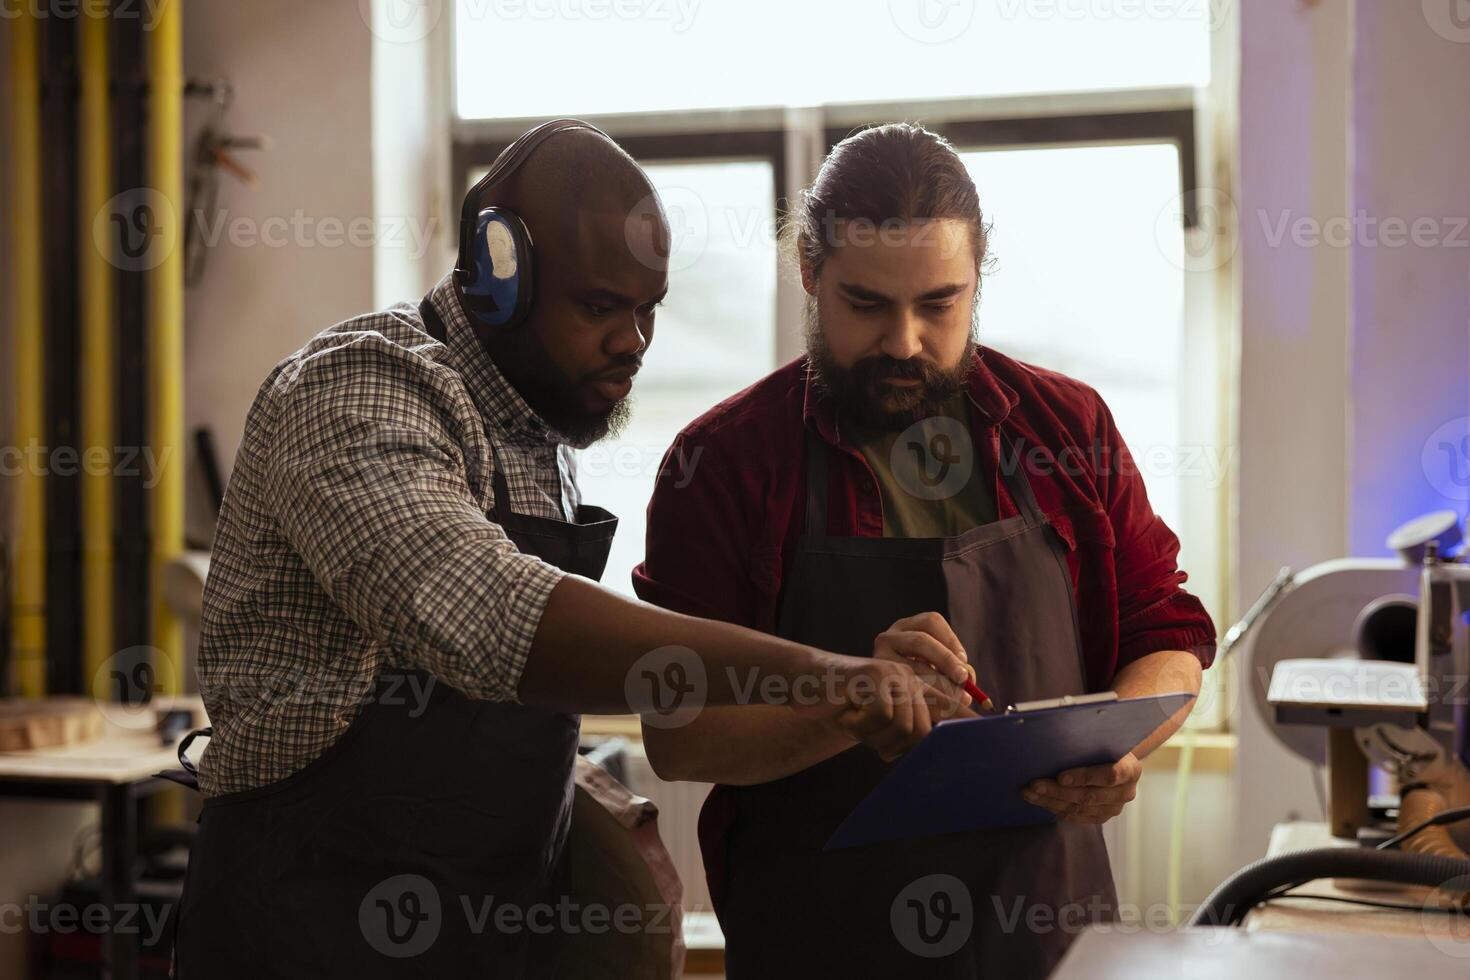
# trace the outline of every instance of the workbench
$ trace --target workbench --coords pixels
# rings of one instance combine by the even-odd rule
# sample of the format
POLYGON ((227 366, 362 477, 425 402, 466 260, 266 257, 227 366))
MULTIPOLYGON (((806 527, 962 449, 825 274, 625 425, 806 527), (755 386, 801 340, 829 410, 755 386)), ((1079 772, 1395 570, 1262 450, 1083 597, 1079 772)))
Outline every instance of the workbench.
MULTIPOLYGON (((1295 898, 1275 900, 1250 912, 1241 928, 1221 927, 1184 928, 1162 931, 1099 925, 1086 929, 1052 975, 1052 980, 1192 980, 1246 976, 1277 977, 1412 978, 1416 980, 1461 980, 1470 974, 1470 917, 1421 911, 1432 895, 1428 888, 1320 879, 1302 886, 1297 891, 1326 899, 1295 898), (1337 898, 1352 898, 1413 906, 1409 909, 1385 909, 1343 903, 1337 898)), ((1269 857, 1300 850, 1359 845, 1333 838, 1324 823, 1294 822, 1275 826, 1268 849, 1269 857)))
MULTIPOLYGON (((1470 917, 1419 911, 1431 898, 1431 888, 1325 879, 1306 884, 1296 890, 1305 895, 1329 896, 1328 901, 1305 898, 1278 899, 1253 910, 1243 924, 1247 930, 1278 930, 1334 934, 1351 933, 1419 937, 1463 951, 1466 974, 1470 976, 1470 917), (1369 907, 1335 900, 1345 898, 1357 899, 1415 906, 1415 911, 1369 907)), ((1355 842, 1333 838, 1324 822, 1289 822, 1274 827, 1268 848, 1268 857, 1293 851, 1329 847, 1357 847, 1355 842)))
MULTIPOLYGON (((0 798, 98 803, 101 827, 101 902, 108 910, 129 909, 134 902, 133 874, 138 852, 138 801, 174 784, 154 777, 157 772, 178 767, 176 745, 164 746, 155 730, 143 724, 144 718, 124 710, 104 712, 108 717, 103 737, 70 745, 0 753, 0 798)), ((138 970, 139 932, 135 930, 109 930, 103 938, 104 974, 114 980, 134 980, 138 970)), ((194 708, 201 723, 205 713, 197 700, 183 699, 169 706, 194 708)))

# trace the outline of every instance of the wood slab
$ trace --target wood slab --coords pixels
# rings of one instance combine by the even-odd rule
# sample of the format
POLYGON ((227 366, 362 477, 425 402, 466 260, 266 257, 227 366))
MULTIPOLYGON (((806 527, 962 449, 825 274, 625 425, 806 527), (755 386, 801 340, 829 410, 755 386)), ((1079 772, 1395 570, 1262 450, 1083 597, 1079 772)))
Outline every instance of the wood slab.
POLYGON ((13 752, 65 746, 98 739, 106 732, 105 718, 93 699, 77 697, 51 697, 36 699, 0 699, 0 752, 13 752))

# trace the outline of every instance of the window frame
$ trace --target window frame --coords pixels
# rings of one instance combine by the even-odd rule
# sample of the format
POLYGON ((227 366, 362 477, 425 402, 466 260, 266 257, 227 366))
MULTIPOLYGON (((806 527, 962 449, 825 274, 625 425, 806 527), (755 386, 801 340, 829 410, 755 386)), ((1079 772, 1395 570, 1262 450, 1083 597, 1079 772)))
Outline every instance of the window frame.
MULTIPOLYGON (((730 160, 763 160, 771 162, 776 193, 775 197, 778 216, 784 202, 780 189, 786 184, 785 149, 786 132, 776 129, 724 130, 707 129, 681 132, 624 134, 608 130, 621 147, 637 160, 662 163, 671 162, 730 160)), ((492 132, 455 138, 452 148, 452 163, 455 180, 454 187, 466 187, 470 173, 489 166, 516 136, 540 122, 534 119, 515 122, 513 135, 492 132)))
MULTIPOLYGON (((1171 144, 1178 150, 1181 219, 1187 236, 1221 235, 1221 228, 1200 228, 1198 202, 1218 178, 1216 119, 1208 107, 1209 90, 1172 87, 788 108, 760 107, 587 116, 638 160, 655 164, 761 158, 772 165, 777 223, 811 180, 822 159, 841 138, 872 125, 901 120, 918 121, 946 138, 961 152, 987 149, 1150 144, 1171 144)), ((1185 273, 1184 339, 1188 364, 1219 372, 1231 369, 1223 355, 1229 315, 1205 312, 1229 309, 1216 270, 1185 273)), ((487 167, 515 137, 544 120, 535 118, 465 119, 451 111, 451 188, 465 188, 474 169, 487 167)), ((1201 529, 1217 551, 1198 594, 1224 617, 1230 601, 1228 582, 1220 572, 1229 565, 1228 513, 1232 488, 1227 486, 1187 490, 1190 512, 1201 517, 1201 529)), ((800 353, 802 297, 800 286, 778 272, 777 364, 800 353)), ((1186 432, 1204 433, 1219 446, 1227 443, 1229 396, 1223 389, 1217 396, 1183 405, 1186 432)), ((1199 720, 1198 731, 1229 731, 1233 727, 1226 709, 1199 720)), ((445 204, 450 228, 457 224, 460 191, 445 204)), ((1221 701, 1228 700, 1228 679, 1222 678, 1221 701)), ((1229 275, 1229 254, 1218 270, 1229 275)))

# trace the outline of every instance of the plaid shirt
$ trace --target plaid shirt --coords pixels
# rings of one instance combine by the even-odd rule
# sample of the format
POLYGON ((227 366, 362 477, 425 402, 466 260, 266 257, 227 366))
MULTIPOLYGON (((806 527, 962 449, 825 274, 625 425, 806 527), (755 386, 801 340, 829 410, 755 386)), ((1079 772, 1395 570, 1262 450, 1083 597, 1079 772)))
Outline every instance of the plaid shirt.
POLYGON ((472 697, 512 702, 547 598, 564 573, 518 550, 486 513, 493 506, 492 467, 503 466, 513 512, 569 520, 580 503, 571 450, 504 380, 472 332, 447 277, 429 295, 447 328, 447 345, 430 339, 417 308, 404 304, 332 326, 278 366, 264 382, 250 412, 220 519, 205 595, 199 662, 200 687, 214 732, 199 762, 200 786, 208 796, 252 788, 284 778, 321 755, 350 725, 384 665, 420 667, 472 697))

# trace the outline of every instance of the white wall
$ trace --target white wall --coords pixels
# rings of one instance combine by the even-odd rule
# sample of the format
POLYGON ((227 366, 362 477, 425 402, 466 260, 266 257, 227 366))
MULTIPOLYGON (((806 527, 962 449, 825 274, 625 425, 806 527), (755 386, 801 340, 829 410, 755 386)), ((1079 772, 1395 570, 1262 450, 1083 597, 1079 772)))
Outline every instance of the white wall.
POLYGON ((1352 280, 1349 541, 1353 554, 1385 555, 1384 537, 1392 527, 1429 509, 1452 508, 1464 513, 1470 493, 1464 470, 1470 459, 1460 442, 1470 431, 1470 185, 1470 23, 1455 29, 1449 0, 1408 16, 1394 0, 1357 0, 1355 30, 1351 213, 1357 219, 1350 255, 1352 280), (1445 10, 1445 20, 1432 24, 1427 15, 1434 9, 1445 10))
MULTIPOLYGON (((185 70, 190 77, 227 79, 236 95, 223 123, 230 132, 270 137, 271 149, 238 155, 260 177, 258 190, 224 176, 218 202, 227 219, 202 283, 187 292, 186 411, 189 428, 213 428, 224 469, 228 473, 255 390, 274 364, 332 323, 400 299, 415 298, 446 270, 436 242, 422 240, 426 231, 442 234, 442 178, 447 168, 436 47, 447 24, 424 36, 373 27, 382 3, 193 0, 185 17, 185 70)), ((191 99, 187 121, 191 141, 210 116, 209 106, 191 99)), ((207 534, 210 520, 197 493, 191 500, 191 530, 207 534)))
POLYGON ((436 8, 432 5, 417 6, 397 0, 375 0, 372 56, 373 207, 384 232, 374 256, 375 306, 380 308, 421 295, 444 275, 453 260, 460 193, 449 185, 450 150, 447 138, 451 113, 449 101, 451 48, 446 18, 414 23, 436 8), (405 22, 403 13, 415 15, 405 22))
MULTIPOLYGON (((1343 555, 1385 555, 1384 537, 1398 522, 1438 506, 1464 510, 1470 489, 1458 484, 1437 443, 1449 440, 1457 465, 1470 463, 1457 443, 1470 424, 1470 233, 1461 224, 1470 213, 1470 136, 1463 110, 1470 92, 1470 32, 1450 19, 1451 4, 1406 4, 1392 0, 1260 0, 1242 5, 1238 208, 1241 233, 1240 465, 1235 613, 1249 605, 1282 564, 1298 569, 1343 555), (1419 242, 1399 242, 1386 219, 1412 223, 1432 219, 1419 242)), ((1261 855, 1271 823, 1293 809, 1310 817, 1321 811, 1303 768, 1268 743, 1259 722, 1238 710, 1241 737, 1236 855, 1240 864, 1261 855)))
MULTIPOLYGON (((1285 564, 1297 569, 1346 553, 1347 538, 1348 252, 1296 244, 1289 235, 1276 238, 1281 221, 1322 220, 1342 213, 1348 197, 1347 144, 1350 32, 1350 0, 1330 0, 1311 9, 1298 1, 1260 0, 1242 5, 1239 93, 1238 175, 1235 196, 1239 226, 1240 323, 1236 566, 1233 593, 1234 616, 1245 610, 1285 564)), ((1309 815, 1318 811, 1313 788, 1300 779, 1300 766, 1287 767, 1236 697, 1239 737, 1236 866, 1262 856, 1274 813, 1290 808, 1309 815)), ((1242 685, 1255 681, 1241 673, 1242 685)))

